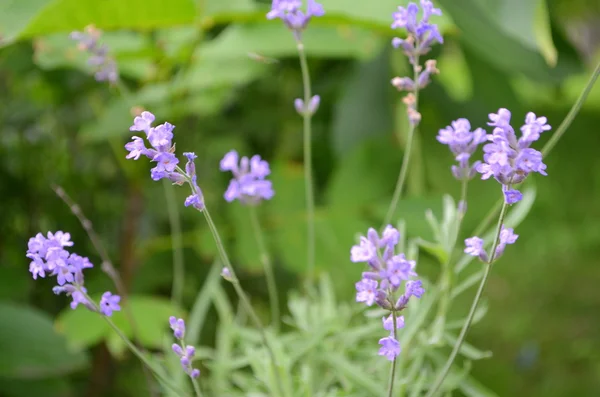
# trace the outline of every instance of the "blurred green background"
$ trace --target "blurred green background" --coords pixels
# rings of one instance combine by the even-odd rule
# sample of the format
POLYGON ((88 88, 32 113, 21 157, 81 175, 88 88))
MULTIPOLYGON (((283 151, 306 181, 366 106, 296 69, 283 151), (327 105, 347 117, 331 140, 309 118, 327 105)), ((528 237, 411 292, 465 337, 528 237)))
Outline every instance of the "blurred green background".
MULTIPOLYGON (((282 294, 300 286, 305 260, 305 239, 301 121, 291 103, 303 92, 293 38, 278 21, 264 20, 270 2, 246 0, 0 0, 0 370, 0 396, 81 396, 136 395, 131 384, 141 380, 139 366, 117 342, 88 324, 76 324, 65 297, 51 294, 52 280, 31 280, 25 251, 28 238, 41 231, 62 230, 72 233, 76 252, 90 257, 97 270, 88 271, 86 283, 90 292, 111 289, 110 280, 99 270, 100 260, 79 222, 50 187, 60 184, 90 219, 136 301, 145 329, 165 331, 166 317, 190 307, 216 254, 201 215, 179 205, 186 273, 183 306, 175 309, 169 301, 172 278, 173 246, 165 187, 150 179, 148 161, 126 161, 123 146, 129 139, 133 108, 139 106, 174 124, 178 151, 196 151, 198 180, 247 290, 266 311, 266 290, 246 211, 239 204, 227 205, 221 197, 230 176, 218 172, 218 160, 233 147, 246 156, 257 152, 271 162, 276 197, 261 208, 282 294), (102 38, 117 61, 125 91, 96 81, 68 34, 92 24, 105 32, 102 38)), ((519 239, 496 266, 486 294, 489 301, 489 314, 471 330, 469 341, 495 356, 475 363, 473 375, 500 396, 600 396, 600 201, 600 87, 595 87, 574 123, 546 161, 548 177, 536 175, 537 199, 526 220, 518 228, 519 239)), ((460 116, 470 119, 474 127, 484 127, 488 114, 503 106, 513 111, 513 126, 519 126, 528 110, 547 117, 556 129, 578 96, 600 56, 600 3, 593 0, 438 0, 445 16, 436 19, 446 40, 426 57, 437 59, 441 73, 421 94, 421 123, 406 192, 397 214, 407 221, 409 235, 431 238, 423 213, 429 208, 440 214, 442 193, 458 194, 459 186, 450 175, 451 153, 434 139, 438 130, 460 116)), ((304 36, 315 93, 321 95, 321 106, 314 119, 314 146, 317 201, 317 264, 320 272, 329 272, 342 299, 353 301, 353 285, 362 270, 347 258, 355 235, 380 222, 390 200, 402 158, 406 122, 401 97, 390 85, 390 78, 408 73, 407 61, 391 47, 391 14, 404 0, 322 0, 327 16, 314 20, 304 36)), ((475 180, 471 183, 464 238, 472 231, 501 194, 497 182, 475 180)), ((423 256, 422 271, 436 277, 432 259, 423 256)), ((201 343, 211 345, 215 326, 208 323, 201 343)), ((161 347, 161 334, 148 334, 147 347, 161 347)), ((178 205, 184 202, 187 189, 173 189, 178 205)), ((470 290, 460 301, 464 312, 474 292, 470 290)))

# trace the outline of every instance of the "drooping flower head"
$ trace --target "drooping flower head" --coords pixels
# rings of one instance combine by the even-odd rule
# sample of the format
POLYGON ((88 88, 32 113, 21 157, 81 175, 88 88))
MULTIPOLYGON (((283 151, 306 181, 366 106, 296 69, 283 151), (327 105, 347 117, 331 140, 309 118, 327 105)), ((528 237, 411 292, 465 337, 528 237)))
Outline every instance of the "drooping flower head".
POLYGON ((172 315, 169 319, 170 326, 174 333, 174 337, 180 342, 172 344, 172 351, 179 356, 181 365, 184 372, 192 378, 198 378, 200 375, 200 370, 192 367, 192 361, 195 354, 195 348, 190 345, 185 345, 184 337, 185 331, 185 323, 183 319, 178 319, 172 315))
POLYGON ((107 46, 99 43, 102 32, 91 25, 85 28, 83 32, 75 31, 70 34, 70 38, 78 42, 78 48, 89 53, 88 64, 96 68, 95 79, 100 82, 107 81, 111 83, 117 82, 119 75, 116 63, 109 55, 109 50, 107 46))
POLYGON ((231 171, 234 177, 231 181, 224 195, 225 200, 229 202, 237 200, 245 204, 256 204, 263 200, 271 199, 274 195, 271 181, 264 179, 270 174, 270 170, 268 162, 262 159, 259 155, 255 155, 250 158, 244 156, 240 159, 238 154, 234 149, 226 154, 220 162, 220 170, 224 172, 231 171))
POLYGON ((492 177, 502 184, 506 203, 512 204, 522 199, 522 195, 518 190, 514 190, 512 186, 525 180, 530 173, 535 172, 546 175, 546 166, 542 161, 542 153, 529 146, 539 138, 541 133, 551 129, 545 117, 537 118, 535 114, 530 112, 526 115, 525 123, 521 128, 522 135, 518 139, 510 123, 511 113, 507 109, 501 108, 498 113, 489 115, 489 125, 494 127, 493 133, 486 136, 489 143, 484 146, 484 162, 477 166, 477 171, 482 174, 482 180, 492 177))
MULTIPOLYGON (((72 298, 71 306, 73 310, 81 303, 90 310, 97 311, 96 307, 86 296, 87 290, 84 286, 84 279, 83 270, 94 267, 89 259, 68 251, 65 247, 70 247, 74 245, 70 240, 70 234, 58 231, 54 233, 48 232, 46 237, 40 233, 29 239, 26 257, 32 260, 29 269, 34 279, 38 277, 44 278, 48 276, 55 277, 58 285, 52 289, 55 294, 65 293, 72 298)), ((120 311, 119 301, 121 297, 105 291, 100 302, 99 312, 107 316, 111 316, 113 311, 120 311)))
MULTIPOLYGON (((396 254, 395 249, 399 242, 400 232, 389 224, 380 236, 375 229, 371 228, 367 231, 367 236, 361 236, 359 243, 351 248, 350 255, 351 262, 368 264, 368 270, 363 272, 361 280, 355 284, 357 292, 355 301, 365 303, 368 307, 374 304, 391 311, 398 312, 404 309, 412 296, 420 298, 425 291, 421 281, 410 279, 417 276, 415 269, 416 265, 415 261, 407 259, 403 253, 396 254), (404 293, 398 296, 397 292, 404 282, 404 293)), ((391 331, 390 336, 380 340, 381 347, 379 354, 393 360, 400 352, 400 346, 397 340, 393 324, 393 318, 391 314, 386 321, 384 317, 383 324, 385 330, 391 331)), ((396 317, 396 330, 404 327, 404 317, 396 317)))
POLYGON ((273 19, 278 18, 282 20, 285 24, 293 33, 295 38, 299 41, 301 40, 301 33, 306 28, 312 17, 319 17, 325 14, 323 6, 314 0, 307 0, 306 11, 303 11, 303 0, 273 0, 271 10, 266 14, 267 19, 273 19))
POLYGON ((471 165, 468 161, 480 143, 487 141, 487 135, 484 129, 478 128, 471 132, 471 124, 467 119, 461 118, 452 122, 451 125, 440 130, 437 139, 440 143, 450 146, 449 147, 459 165, 452 165, 452 172, 455 178, 459 180, 468 180, 473 178, 476 174, 476 170, 481 161, 478 161, 471 165))
POLYGON ((146 147, 144 139, 138 136, 132 137, 132 141, 126 144, 125 149, 130 152, 125 158, 136 160, 144 156, 157 164, 151 171, 151 178, 156 181, 166 178, 175 184, 181 185, 187 181, 192 191, 191 195, 186 198, 185 206, 191 206, 201 211, 204 209, 204 200, 202 192, 197 184, 195 161, 197 157, 193 152, 185 152, 184 155, 187 159, 184 172, 178 165, 179 161, 175 154, 175 146, 173 142, 173 131, 176 126, 166 122, 155 127, 151 126, 155 120, 154 114, 146 111, 135 117, 130 130, 144 132, 146 139, 151 147, 146 147))
POLYGON ((485 251, 483 246, 484 242, 482 238, 476 237, 466 238, 465 243, 466 247, 463 251, 467 254, 478 257, 482 262, 487 263, 492 259, 495 261, 503 254, 507 245, 515 243, 519 236, 515 234, 513 228, 507 228, 502 224, 498 240, 498 241, 493 258, 489 258, 488 254, 485 251))

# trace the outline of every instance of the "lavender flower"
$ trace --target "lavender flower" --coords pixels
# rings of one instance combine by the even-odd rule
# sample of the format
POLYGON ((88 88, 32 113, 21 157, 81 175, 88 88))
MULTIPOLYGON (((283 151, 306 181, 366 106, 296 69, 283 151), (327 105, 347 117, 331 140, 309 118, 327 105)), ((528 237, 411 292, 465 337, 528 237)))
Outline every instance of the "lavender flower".
POLYGON ((226 201, 231 202, 237 199, 244 204, 256 204, 263 200, 271 199, 274 195, 271 181, 265 179, 270 173, 269 164, 258 155, 254 155, 249 159, 245 156, 240 159, 238 154, 234 149, 225 155, 220 163, 220 170, 224 172, 231 171, 234 177, 231 181, 224 195, 226 201))
POLYGON ((478 128, 471 132, 471 124, 467 119, 461 118, 452 122, 450 126, 440 130, 437 139, 440 143, 448 145, 459 164, 452 166, 452 173, 456 179, 464 181, 471 179, 476 175, 477 168, 481 162, 477 161, 471 165, 468 161, 480 143, 487 141, 487 136, 485 130, 478 128))
POLYGON ((306 28, 312 17, 319 17, 325 14, 323 6, 314 0, 307 0, 306 12, 302 11, 303 1, 301 0, 273 0, 271 10, 266 14, 267 19, 273 19, 278 18, 282 20, 285 24, 293 33, 297 41, 301 41, 301 33, 306 28))
MULTIPOLYGON (((496 261, 504 252, 506 245, 515 243, 519 236, 515 234, 513 228, 506 228, 503 224, 499 236, 499 240, 495 250, 495 254, 492 261, 496 261)), ((483 239, 477 237, 466 238, 465 243, 466 247, 464 251, 467 254, 479 257, 480 260, 485 263, 490 263, 490 260, 483 247, 483 239)))
POLYGON ((204 200, 202 192, 197 184, 196 169, 194 161, 197 157, 194 153, 189 152, 185 152, 184 155, 187 159, 184 172, 178 165, 179 161, 175 154, 175 146, 172 141, 174 136, 173 133, 175 126, 167 122, 163 124, 153 127, 152 125, 155 119, 154 115, 147 111, 143 111, 140 115, 135 117, 133 124, 130 128, 130 131, 142 131, 146 134, 146 138, 152 148, 146 148, 144 138, 136 136, 132 137, 132 141, 126 144, 125 149, 130 153, 125 157, 128 159, 138 160, 141 156, 145 156, 157 164, 151 171, 151 178, 156 181, 166 178, 175 184, 181 185, 187 181, 193 193, 185 199, 185 206, 191 206, 201 211, 204 209, 204 200))
POLYGON ((175 343, 172 346, 173 352, 179 356, 181 365, 185 373, 194 379, 200 377, 200 370, 192 368, 192 360, 195 354, 195 348, 190 345, 185 345, 184 341, 185 327, 185 323, 183 319, 178 319, 172 315, 169 319, 170 326, 174 333, 174 337, 178 340, 179 344, 175 343))
POLYGON ((391 26, 394 29, 405 29, 407 32, 407 39, 393 38, 392 43, 395 48, 402 48, 412 64, 414 65, 417 56, 427 53, 430 49, 432 44, 436 42, 443 43, 443 39, 436 24, 429 23, 429 19, 431 15, 442 16, 441 10, 433 7, 433 3, 428 0, 420 0, 422 15, 421 20, 417 20, 417 16, 419 9, 417 4, 410 2, 407 7, 398 7, 398 11, 393 14, 394 21, 391 26))
POLYGON ((304 105, 304 100, 300 98, 295 99, 294 104, 296 110, 299 114, 303 116, 306 114, 313 115, 317 110, 319 106, 320 102, 320 95, 314 95, 309 102, 308 106, 304 105))
POLYGON ((115 61, 110 57, 108 55, 109 51, 107 46, 99 44, 99 39, 101 36, 101 31, 90 25, 85 28, 83 32, 75 31, 71 33, 70 38, 78 42, 78 48, 89 53, 88 64, 96 68, 95 79, 100 82, 107 81, 111 83, 117 82, 119 75, 115 61))
MULTIPOLYGON (((89 259, 68 251, 64 248, 74 246, 70 239, 70 234, 58 230, 56 233, 48 232, 46 238, 40 233, 29 239, 28 248, 26 255, 31 261, 29 270, 35 280, 39 277, 44 278, 48 275, 56 277, 58 285, 52 289, 55 294, 65 293, 72 298, 71 306, 74 310, 80 303, 93 311, 97 311, 96 306, 87 298, 87 290, 84 286, 84 279, 83 270, 94 266, 89 259)), ((110 317, 114 311, 120 311, 119 303, 120 297, 109 292, 104 292, 100 304, 100 313, 110 317)))
MULTIPOLYGON (((359 243, 350 249, 350 258, 352 262, 358 263, 362 262, 368 264, 369 270, 362 273, 362 279, 355 284, 357 292, 355 301, 364 303, 368 306, 375 304, 389 311, 399 312, 405 308, 411 296, 420 298, 425 291, 422 286, 422 282, 410 279, 417 276, 415 269, 416 265, 415 261, 408 260, 403 253, 395 254, 395 248, 399 242, 400 232, 389 224, 380 236, 375 229, 371 228, 367 231, 367 236, 361 236, 359 243), (405 283, 404 293, 398 297, 396 295, 403 282, 405 283)), ((389 337, 380 340, 381 347, 379 354, 393 360, 400 352, 400 346, 393 332, 389 337)), ((390 315, 387 320, 383 319, 384 330, 393 330, 393 316, 390 315)), ((404 317, 397 317, 397 329, 404 327, 404 317)))
POLYGON ((502 184, 506 204, 512 204, 521 200, 522 196, 518 190, 514 190, 512 186, 525 180, 530 173, 535 172, 546 175, 546 166, 542 161, 542 153, 529 147, 534 142, 539 138, 541 133, 551 129, 545 117, 537 118, 534 113, 528 113, 525 119, 525 123, 521 128, 522 136, 517 139, 514 129, 510 126, 511 113, 507 109, 501 108, 498 113, 489 115, 489 125, 494 127, 493 133, 487 136, 487 140, 492 141, 484 146, 484 163, 477 165, 477 171, 482 174, 482 180, 492 177, 502 184))

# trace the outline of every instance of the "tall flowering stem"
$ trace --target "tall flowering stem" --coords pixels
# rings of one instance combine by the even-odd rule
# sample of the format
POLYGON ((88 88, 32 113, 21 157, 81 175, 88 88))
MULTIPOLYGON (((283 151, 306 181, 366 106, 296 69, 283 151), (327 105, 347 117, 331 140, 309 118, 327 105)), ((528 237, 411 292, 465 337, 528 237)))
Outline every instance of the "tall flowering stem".
POLYGON ((503 223, 507 212, 508 204, 505 202, 502 207, 498 221, 496 233, 490 254, 489 259, 485 264, 485 270, 467 317, 451 353, 444 366, 436 378, 433 385, 429 390, 425 397, 433 397, 441 386, 449 371, 465 339, 467 333, 471 325, 477 308, 491 272, 493 262, 497 257, 497 247, 500 242, 500 238, 503 227, 503 223))
POLYGON ((169 184, 167 180, 163 180, 163 184, 171 232, 171 238, 173 254, 172 258, 173 262, 173 276, 171 296, 172 301, 177 305, 181 304, 183 292, 185 276, 185 267, 182 246, 183 247, 181 225, 179 211, 175 196, 174 187, 169 184))
POLYGON ((271 259, 265 242, 263 230, 261 226, 255 206, 250 206, 249 210, 252 226, 254 230, 254 233, 259 250, 265 274, 270 303, 272 322, 273 326, 277 329, 279 326, 279 318, 280 320, 278 293, 271 259))
POLYGON ((409 60, 412 66, 412 77, 397 77, 392 80, 392 84, 400 91, 405 91, 409 93, 402 99, 407 107, 407 113, 409 125, 402 164, 391 201, 383 223, 385 225, 391 223, 403 191, 410 163, 413 142, 416 129, 421 119, 418 109, 419 91, 430 82, 431 75, 439 73, 435 60, 429 60, 425 62, 425 70, 420 63, 421 56, 429 52, 432 44, 436 42, 443 43, 443 39, 438 30, 437 25, 430 23, 429 18, 433 15, 441 15, 441 10, 434 7, 430 0, 420 0, 422 15, 418 21, 419 6, 411 2, 406 7, 398 7, 398 11, 393 14, 394 21, 390 27, 395 28, 405 29, 407 33, 407 39, 393 38, 392 43, 395 48, 401 48, 409 60))
POLYGON ((294 104, 298 112, 303 118, 303 142, 305 189, 305 197, 307 212, 307 275, 309 280, 313 279, 315 268, 315 246, 316 242, 315 229, 315 209, 314 186, 312 168, 312 115, 316 112, 320 100, 320 96, 312 96, 311 89, 311 82, 302 35, 313 17, 319 17, 325 14, 323 6, 314 0, 306 0, 306 8, 303 7, 304 0, 273 0, 271 10, 266 14, 267 19, 280 19, 292 33, 296 41, 301 67, 303 86, 303 99, 297 98, 294 104))

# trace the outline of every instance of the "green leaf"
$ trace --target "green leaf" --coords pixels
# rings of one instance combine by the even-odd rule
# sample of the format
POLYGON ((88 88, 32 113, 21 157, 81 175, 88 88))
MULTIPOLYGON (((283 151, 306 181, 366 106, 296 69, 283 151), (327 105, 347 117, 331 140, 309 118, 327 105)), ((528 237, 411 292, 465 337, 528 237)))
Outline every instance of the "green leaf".
POLYGON ((66 339, 57 333, 53 327, 52 320, 45 314, 36 310, 20 305, 5 303, 0 303, 0 321, 3 325, 0 329, 0 376, 23 379, 36 379, 64 375, 82 368, 88 364, 88 357, 79 349, 73 349, 68 347, 66 339))
POLYGON ((113 30, 125 28, 145 30, 192 23, 196 14, 195 2, 191 0, 171 0, 167 2, 160 0, 56 0, 43 2, 39 0, 9 0, 8 10, 3 13, 8 20, 13 14, 19 17, 20 24, 13 23, 9 24, 10 30, 7 38, 10 42, 16 38, 27 38, 59 32, 69 32, 81 29, 90 24, 104 30, 113 30))
MULTIPOLYGON (((56 320, 57 328, 63 332, 71 344, 81 347, 88 347, 105 340, 114 355, 121 355, 127 346, 101 316, 82 307, 75 310, 68 308, 63 311, 56 320)), ((161 348, 163 338, 168 327, 168 320, 170 316, 182 317, 183 310, 174 306, 170 301, 164 298, 137 295, 131 295, 127 300, 135 323, 136 337, 145 348, 161 348)), ((112 320, 130 340, 134 339, 132 328, 123 310, 113 314, 112 320)), ((98 296, 91 297, 97 300, 98 296)))
POLYGON ((356 64, 350 76, 347 77, 340 98, 335 106, 332 124, 333 146, 338 155, 345 154, 366 140, 382 136, 388 136, 393 126, 393 120, 392 109, 389 105, 392 92, 388 77, 391 73, 389 65, 390 50, 388 49, 372 60, 356 64))
POLYGON ((0 3, 0 47, 8 44, 12 42, 29 22, 49 4, 53 0, 5 0, 0 3))
POLYGON ((479 55, 506 72, 515 73, 522 73, 534 80, 559 82, 563 77, 556 71, 549 68, 537 47, 533 32, 537 3, 532 1, 506 0, 499 1, 481 0, 440 0, 440 4, 447 10, 458 27, 461 31, 461 39, 479 55))
MULTIPOLYGON (((215 58, 247 58, 249 53, 254 53, 269 57, 278 57, 297 56, 296 43, 292 35, 280 21, 274 21, 270 23, 260 23, 237 25, 231 26, 215 39, 203 46, 203 56, 210 59, 215 58)), ((353 27, 336 28, 336 27, 315 25, 303 33, 303 41, 308 55, 331 58, 366 58, 372 56, 378 52, 382 43, 378 36, 364 29, 353 27)))
POLYGON ((355 366, 344 357, 336 353, 328 352, 326 354, 322 354, 319 358, 329 365, 332 368, 336 368, 336 372, 338 372, 352 382, 355 387, 363 390, 363 392, 370 396, 384 396, 384 390, 379 383, 373 380, 369 377, 365 376, 363 368, 355 366))
POLYGON ((217 260, 212 266, 208 274, 202 287, 199 291, 197 296, 191 309, 186 328, 187 340, 190 344, 195 344, 199 342, 200 337, 200 333, 213 297, 213 292, 220 282, 221 277, 220 272, 223 265, 217 260))

